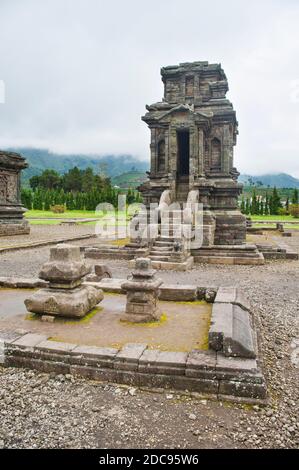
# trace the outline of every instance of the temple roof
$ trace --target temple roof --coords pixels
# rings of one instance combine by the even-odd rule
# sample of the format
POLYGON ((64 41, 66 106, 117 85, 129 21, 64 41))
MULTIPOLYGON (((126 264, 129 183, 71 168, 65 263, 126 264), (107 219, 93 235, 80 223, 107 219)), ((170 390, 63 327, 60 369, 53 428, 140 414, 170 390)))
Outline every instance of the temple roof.
POLYGON ((210 64, 206 61, 197 61, 193 62, 189 62, 181 63, 177 65, 172 65, 161 68, 162 80, 186 73, 199 73, 202 75, 206 75, 213 74, 217 73, 219 77, 219 80, 227 80, 226 76, 220 64, 210 64))
POLYGON ((15 169, 22 169, 27 167, 28 165, 24 157, 23 157, 19 154, 15 152, 12 152, 0 150, 0 167, 4 168, 15 169))

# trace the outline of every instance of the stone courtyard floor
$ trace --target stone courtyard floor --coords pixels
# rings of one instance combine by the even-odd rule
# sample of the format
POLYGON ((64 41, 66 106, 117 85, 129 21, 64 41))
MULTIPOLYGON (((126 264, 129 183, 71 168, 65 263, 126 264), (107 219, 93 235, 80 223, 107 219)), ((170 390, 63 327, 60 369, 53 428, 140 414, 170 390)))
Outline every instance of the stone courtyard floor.
POLYGON ((28 314, 23 301, 35 291, 24 289, 0 289, 0 330, 7 328, 13 330, 22 329, 33 332, 46 335, 57 341, 81 345, 104 347, 121 348, 127 343, 145 343, 152 349, 188 352, 194 349, 208 349, 208 335, 212 306, 205 302, 170 302, 160 301, 157 306, 161 313, 161 321, 147 324, 135 324, 118 321, 125 309, 126 303, 126 295, 118 294, 105 294, 104 299, 92 313, 81 319, 56 319, 54 323, 42 322, 39 316, 28 314))
MULTIPOLYGON (((271 261, 262 266, 230 266, 198 265, 187 273, 159 272, 159 277, 172 284, 237 285, 242 288, 251 301, 253 311, 260 320, 260 353, 264 363, 264 372, 268 386, 270 402, 266 408, 211 401, 203 397, 180 394, 176 392, 157 390, 153 392, 77 379, 71 376, 58 376, 19 369, 0 369, 0 447, 17 448, 68 448, 139 448, 253 448, 272 447, 297 448, 299 444, 299 285, 299 261, 271 261)), ((0 254, 0 276, 36 277, 41 264, 48 259, 49 247, 45 247, 0 254)), ((114 277, 125 278, 129 273, 126 261, 102 261, 112 269, 114 277)), ((294 232, 292 238, 281 239, 299 251, 299 231, 294 232)), ((75 244, 91 244, 89 240, 75 244)))

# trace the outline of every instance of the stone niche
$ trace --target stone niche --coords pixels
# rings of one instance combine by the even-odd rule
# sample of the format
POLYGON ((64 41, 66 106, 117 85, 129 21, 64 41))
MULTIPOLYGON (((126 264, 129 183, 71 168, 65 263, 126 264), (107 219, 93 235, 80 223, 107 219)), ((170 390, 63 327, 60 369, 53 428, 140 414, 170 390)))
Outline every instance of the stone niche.
POLYGON ((30 230, 28 222, 24 218, 24 212, 27 210, 22 206, 20 196, 20 179, 21 171, 28 166, 24 158, 17 153, 0 151, 0 236, 7 236, 14 235, 29 234, 30 230))

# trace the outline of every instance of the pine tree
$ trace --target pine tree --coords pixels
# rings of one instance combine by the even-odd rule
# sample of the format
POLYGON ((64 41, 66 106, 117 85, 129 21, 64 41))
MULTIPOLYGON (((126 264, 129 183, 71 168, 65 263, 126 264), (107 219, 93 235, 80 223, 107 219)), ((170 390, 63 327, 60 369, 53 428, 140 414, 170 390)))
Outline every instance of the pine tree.
POLYGON ((257 210, 258 209, 257 200, 256 191, 254 187, 252 194, 251 210, 251 214, 254 215, 258 213, 257 210))
POLYGON ((280 197, 277 190, 276 185, 273 189, 272 195, 271 198, 271 215, 278 215, 279 211, 279 209, 282 206, 280 197))
POLYGON ((43 200, 44 198, 44 209, 45 211, 49 211, 50 209, 51 204, 52 206, 52 196, 50 191, 49 190, 45 192, 44 196, 43 200))
POLYGON ((38 189, 36 189, 35 193, 34 191, 33 202, 33 209, 36 210, 43 210, 43 202, 41 194, 41 191, 38 189))
POLYGON ((299 200, 298 190, 299 189, 295 188, 292 196, 292 204, 298 204, 299 200))

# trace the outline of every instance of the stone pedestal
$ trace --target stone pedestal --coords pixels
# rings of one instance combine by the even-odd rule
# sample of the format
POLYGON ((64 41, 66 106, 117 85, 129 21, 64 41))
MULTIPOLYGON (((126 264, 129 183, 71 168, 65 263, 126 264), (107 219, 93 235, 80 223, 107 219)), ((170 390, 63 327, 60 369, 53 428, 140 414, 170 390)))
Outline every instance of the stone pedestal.
POLYGON ((146 258, 140 258, 136 260, 135 270, 132 273, 132 278, 121 285, 121 288, 126 291, 127 297, 126 310, 120 319, 123 321, 127 321, 137 323, 145 323, 159 320, 161 315, 157 307, 157 302, 159 294, 159 288, 162 283, 162 280, 155 278, 155 270, 151 269, 151 260, 146 258))
POLYGON ((25 300, 25 304, 28 311, 36 314, 69 317, 83 317, 97 305, 103 298, 103 291, 91 286, 83 286, 82 281, 83 277, 90 273, 90 268, 84 261, 80 252, 80 248, 76 246, 65 244, 61 244, 50 249, 50 261, 44 264, 40 272, 39 277, 44 280, 49 281, 49 287, 40 290, 25 300))
POLYGON ((0 236, 6 236, 24 234, 29 234, 30 230, 28 222, 24 219, 23 215, 26 209, 22 207, 20 199, 20 171, 28 166, 24 158, 19 154, 12 152, 6 152, 0 151, 0 236))

